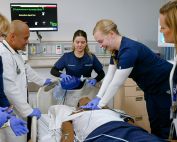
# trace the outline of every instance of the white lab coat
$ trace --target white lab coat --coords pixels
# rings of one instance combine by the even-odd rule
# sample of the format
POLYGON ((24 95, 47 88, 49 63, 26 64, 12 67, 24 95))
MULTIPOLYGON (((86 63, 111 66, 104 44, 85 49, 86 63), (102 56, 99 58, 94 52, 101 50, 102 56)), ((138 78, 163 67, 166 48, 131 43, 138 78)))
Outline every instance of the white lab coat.
POLYGON ((26 117, 33 112, 32 108, 27 102, 27 79, 28 79, 33 82, 34 82, 40 86, 44 84, 45 80, 38 76, 36 72, 34 70, 33 71, 29 65, 25 64, 24 60, 23 60, 21 55, 14 51, 10 46, 4 39, 3 42, 6 46, 4 46, 1 42, 0 45, 0 56, 2 57, 3 65, 3 76, 4 90, 5 94, 10 102, 10 103, 14 105, 14 107, 15 113, 16 113, 21 117, 26 117), (20 69, 20 73, 18 75, 17 71, 18 67, 20 69))
POLYGON ((29 79, 31 81, 36 83, 41 86, 44 84, 45 81, 46 80, 39 77, 36 72, 34 72, 29 65, 25 64, 24 60, 23 60, 21 55, 15 52, 8 44, 4 39, 3 42, 9 49, 9 50, 2 44, 0 44, 0 56, 2 56, 3 66, 4 71, 3 71, 4 91, 10 102, 10 103, 14 105, 14 107, 20 115, 20 116, 25 117, 27 117, 31 112, 32 114, 32 109, 30 105, 27 102, 27 79, 29 79), (20 74, 17 74, 17 68, 21 69, 20 70, 20 74))

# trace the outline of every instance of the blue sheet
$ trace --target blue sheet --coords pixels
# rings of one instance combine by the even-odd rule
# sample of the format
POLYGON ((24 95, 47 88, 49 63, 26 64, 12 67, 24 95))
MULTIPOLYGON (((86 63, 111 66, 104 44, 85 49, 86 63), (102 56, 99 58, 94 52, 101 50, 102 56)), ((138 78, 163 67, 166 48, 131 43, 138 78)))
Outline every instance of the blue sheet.
POLYGON ((88 135, 84 142, 166 142, 166 141, 161 139, 154 135, 148 133, 148 132, 141 128, 137 127, 125 122, 114 121, 105 124, 99 127, 92 132, 88 135))

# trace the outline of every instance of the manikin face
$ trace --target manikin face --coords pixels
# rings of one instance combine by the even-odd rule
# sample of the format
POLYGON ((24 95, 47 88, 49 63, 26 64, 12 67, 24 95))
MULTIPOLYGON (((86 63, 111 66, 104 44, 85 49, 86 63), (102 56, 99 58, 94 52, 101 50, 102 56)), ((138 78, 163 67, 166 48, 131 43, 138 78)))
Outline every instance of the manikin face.
POLYGON ((77 36, 74 40, 73 44, 74 44, 75 51, 78 52, 84 52, 84 48, 85 49, 87 44, 86 39, 82 36, 77 36))
POLYGON ((106 35, 105 35, 100 31, 96 31, 94 35, 95 40, 100 44, 100 47, 105 49, 106 50, 112 51, 115 50, 113 44, 114 46, 114 41, 113 36, 112 38, 110 34, 106 35))
POLYGON ((172 29, 171 29, 166 25, 165 20, 165 16, 161 14, 160 15, 160 23, 161 29, 160 27, 160 32, 162 32, 164 36, 165 42, 170 43, 174 43, 174 40, 173 33, 172 29))

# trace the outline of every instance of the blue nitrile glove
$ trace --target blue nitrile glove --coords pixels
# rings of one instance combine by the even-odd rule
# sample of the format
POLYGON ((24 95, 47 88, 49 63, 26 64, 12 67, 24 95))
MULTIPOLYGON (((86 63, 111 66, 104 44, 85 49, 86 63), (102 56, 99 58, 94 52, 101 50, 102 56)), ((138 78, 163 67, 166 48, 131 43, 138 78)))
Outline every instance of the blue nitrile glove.
POLYGON ((71 90, 76 88, 79 87, 80 83, 81 83, 80 78, 72 76, 70 80, 69 81, 65 81, 63 80, 59 83, 61 83, 61 87, 66 90, 71 90))
POLYGON ((31 117, 36 116, 38 120, 41 116, 41 110, 40 112, 39 108, 33 108, 33 112, 28 116, 31 117))
POLYGON ((27 123, 24 121, 20 119, 15 117, 16 116, 11 116, 10 121, 10 126, 12 130, 15 134, 16 136, 20 136, 25 134, 28 133, 27 123))
POLYGON ((69 75, 65 74, 62 73, 60 76, 61 79, 62 77, 62 80, 66 81, 70 81, 71 78, 73 78, 69 75))
POLYGON ((87 104, 88 105, 82 106, 79 108, 86 109, 92 109, 90 110, 102 109, 97 106, 98 105, 100 100, 102 99, 98 98, 94 98, 94 99, 87 104))
POLYGON ((48 78, 47 78, 44 84, 45 85, 50 85, 52 82, 52 80, 48 78))
POLYGON ((88 85, 91 86, 95 86, 97 82, 96 79, 91 79, 87 81, 88 85))
POLYGON ((9 108, 7 107, 4 108, 0 107, 0 129, 4 124, 5 123, 6 123, 10 117, 10 114, 7 112, 5 111, 9 108))

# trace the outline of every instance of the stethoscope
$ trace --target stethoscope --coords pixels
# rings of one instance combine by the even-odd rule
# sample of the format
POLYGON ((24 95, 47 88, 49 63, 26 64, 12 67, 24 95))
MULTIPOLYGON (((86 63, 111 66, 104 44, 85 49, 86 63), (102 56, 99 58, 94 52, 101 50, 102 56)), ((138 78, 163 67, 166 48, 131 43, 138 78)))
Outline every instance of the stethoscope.
MULTIPOLYGON (((15 58, 13 57, 15 61, 16 65, 16 72, 18 76, 21 72, 20 68, 19 67, 15 58)), ((7 48, 7 44, 6 46, 3 42, 1 42, 4 46, 4 47, 10 51, 11 53, 12 55, 12 53, 8 47, 7 48)), ((18 53, 18 52, 17 51, 17 53, 18 53)))

